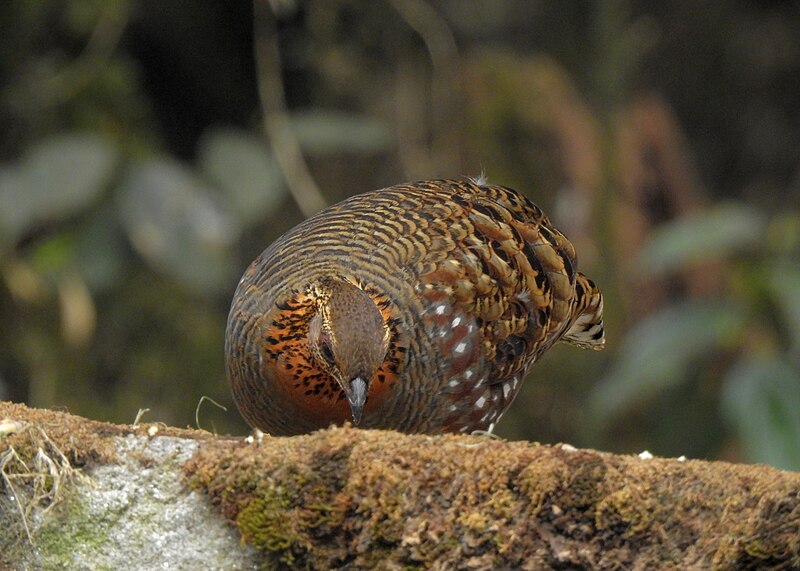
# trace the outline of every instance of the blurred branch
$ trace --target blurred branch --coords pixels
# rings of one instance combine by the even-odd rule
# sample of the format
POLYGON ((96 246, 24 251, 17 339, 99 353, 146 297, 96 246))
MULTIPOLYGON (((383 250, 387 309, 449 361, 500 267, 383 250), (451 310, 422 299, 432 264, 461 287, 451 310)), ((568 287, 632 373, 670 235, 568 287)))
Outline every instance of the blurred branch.
POLYGON ((398 149, 398 157, 402 165, 406 177, 410 179, 426 178, 425 174, 430 172, 433 167, 429 151, 425 144, 425 127, 423 98, 419 96, 422 91, 422 82, 418 72, 418 67, 412 62, 402 58, 398 63, 395 74, 395 88, 396 133, 398 149))
POLYGON ((22 107, 31 112, 60 104, 76 96, 96 77, 99 70, 104 67, 114 54, 129 20, 130 12, 129 2, 109 2, 105 10, 100 17, 83 51, 72 63, 53 75, 44 78, 36 74, 27 78, 20 86, 11 93, 10 104, 16 107, 22 107))
MULTIPOLYGON (((720 291, 724 265, 720 259, 709 256, 704 257, 707 263, 696 267, 688 265, 669 282, 644 276, 634 261, 639 256, 643 246, 662 223, 674 220, 684 219, 701 208, 705 201, 699 175, 688 149, 688 145, 679 121, 671 107, 659 96, 646 95, 634 98, 616 116, 616 150, 618 157, 618 184, 620 191, 611 203, 614 226, 615 253, 621 282, 626 289, 643 293, 626 299, 629 311, 634 318, 643 316, 677 297, 705 295, 715 295, 720 291)), ((720 224, 708 224, 710 230, 720 224)), ((740 229, 732 234, 744 235, 740 229)), ((701 247, 705 240, 696 245, 701 247)))
POLYGON ((279 166, 284 174, 289 190, 301 211, 307 217, 326 207, 326 201, 309 170, 296 137, 292 131, 289 114, 286 103, 281 72, 280 52, 275 21, 269 10, 268 0, 254 0, 254 42, 257 80, 262 109, 264 130, 269 140, 279 166))
POLYGON ((423 0, 389 0, 394 8, 412 29, 418 34, 425 44, 435 70, 439 73, 445 74, 448 69, 452 69, 457 55, 457 47, 454 36, 447 23, 429 3, 423 0))
MULTIPOLYGON (((452 133, 455 83, 458 55, 458 49, 453 33, 444 18, 426 0, 388 0, 407 24, 422 40, 430 58, 433 69, 431 84, 431 121, 435 135, 452 133)), ((416 71, 409 73, 409 66, 401 63, 398 72, 398 137, 400 141, 400 153, 406 169, 410 170, 412 164, 418 163, 420 157, 410 148, 424 139, 424 121, 408 121, 409 116, 418 111, 412 108, 419 98, 419 91, 407 83, 418 75, 416 71)), ((457 146, 446 141, 441 147, 441 156, 435 157, 435 165, 429 165, 428 169, 435 167, 448 170, 456 167, 456 156, 457 146)))

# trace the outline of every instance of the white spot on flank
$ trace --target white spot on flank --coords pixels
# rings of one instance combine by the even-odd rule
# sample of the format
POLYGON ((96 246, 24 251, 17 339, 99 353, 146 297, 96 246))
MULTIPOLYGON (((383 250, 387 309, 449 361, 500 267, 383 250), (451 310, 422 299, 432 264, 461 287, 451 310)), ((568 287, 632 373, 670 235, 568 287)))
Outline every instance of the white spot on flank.
POLYGON ((456 411, 458 407, 456 405, 452 404, 448 406, 448 411, 450 412, 454 412, 456 411))
POLYGON ((438 304, 435 309, 435 313, 438 315, 443 315, 445 312, 446 308, 445 304, 438 304))
POLYGON ((473 370, 469 369, 464 372, 464 377, 467 381, 468 380, 472 377, 474 373, 473 370))
POLYGON ((482 409, 485 405, 487 400, 485 394, 484 394, 476 401, 475 406, 480 409, 482 409))
POLYGON ((508 398, 509 395, 511 391, 511 387, 509 383, 504 383, 502 386, 503 394, 504 398, 508 398))
POLYGON ((452 327, 456 327, 461 323, 462 319, 460 316, 454 318, 451 323, 452 327))
POLYGON ((458 377, 454 377, 456 378, 452 378, 448 383, 448 387, 454 388, 458 386, 461 382, 461 381, 458 377))
POLYGON ((455 353, 460 354, 464 353, 467 347, 467 343, 463 341, 459 343, 458 344, 454 350, 455 353))

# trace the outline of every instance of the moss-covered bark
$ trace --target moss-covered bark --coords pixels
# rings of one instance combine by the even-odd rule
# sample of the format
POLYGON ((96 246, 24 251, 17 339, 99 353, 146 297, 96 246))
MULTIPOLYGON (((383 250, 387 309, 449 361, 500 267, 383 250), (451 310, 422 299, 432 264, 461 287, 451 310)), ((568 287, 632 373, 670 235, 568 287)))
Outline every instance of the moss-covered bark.
MULTIPOLYGON (((194 453, 178 468, 187 487, 202 493, 258 552, 265 568, 356 569, 574 569, 770 569, 800 568, 800 475, 765 467, 714 462, 649 459, 481 437, 404 435, 396 433, 339 428, 293 438, 266 438, 253 442, 161 428, 150 440, 166 435, 175 441, 199 439, 194 453)), ((0 404, 0 416, 33 426, 46 422, 53 445, 68 450, 67 456, 85 472, 94 463, 122 462, 118 456, 130 453, 106 442, 149 427, 112 427, 57 413, 0 404), (81 427, 98 437, 76 440, 69 435, 81 427)), ((12 447, 24 455, 25 430, 0 437, 0 453, 12 447)), ((5 521, 14 519, 10 504, 3 504, 5 521)))

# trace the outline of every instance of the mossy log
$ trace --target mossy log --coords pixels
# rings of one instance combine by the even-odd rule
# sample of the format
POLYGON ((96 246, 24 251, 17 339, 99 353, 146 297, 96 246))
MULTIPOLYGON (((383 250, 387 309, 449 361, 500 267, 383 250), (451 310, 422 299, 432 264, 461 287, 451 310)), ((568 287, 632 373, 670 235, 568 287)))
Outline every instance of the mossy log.
POLYGON ((214 436, 202 431, 180 430, 154 424, 120 426, 91 421, 67 414, 0 402, 0 564, 10 568, 243 569, 256 568, 363 569, 800 569, 800 475, 766 467, 690 460, 643 458, 476 436, 429 436, 335 428, 300 437, 248 439, 214 436))

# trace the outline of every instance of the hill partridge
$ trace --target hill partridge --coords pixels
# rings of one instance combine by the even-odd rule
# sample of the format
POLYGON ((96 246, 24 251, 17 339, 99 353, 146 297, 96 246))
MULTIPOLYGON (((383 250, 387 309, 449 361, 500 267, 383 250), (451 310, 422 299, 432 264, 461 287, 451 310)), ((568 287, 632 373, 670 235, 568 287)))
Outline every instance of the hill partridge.
POLYGON ((546 350, 558 341, 596 350, 604 346, 602 294, 592 281, 576 270, 575 248, 538 207, 513 189, 487 184, 481 179, 417 181, 354 196, 304 221, 278 239, 248 267, 235 292, 226 332, 226 370, 237 406, 250 425, 275 435, 296 435, 350 420, 359 427, 430 433, 484 430, 494 425, 515 398, 526 372, 546 350))

